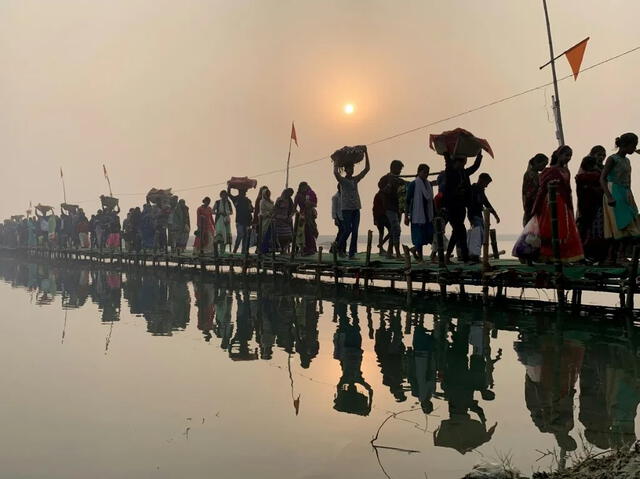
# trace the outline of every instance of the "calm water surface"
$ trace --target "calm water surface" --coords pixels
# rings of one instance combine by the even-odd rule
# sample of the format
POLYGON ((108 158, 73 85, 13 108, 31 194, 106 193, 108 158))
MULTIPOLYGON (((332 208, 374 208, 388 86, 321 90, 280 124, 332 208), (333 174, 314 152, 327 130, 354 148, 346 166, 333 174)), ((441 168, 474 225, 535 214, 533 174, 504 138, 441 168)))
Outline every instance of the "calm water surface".
POLYGON ((271 279, 259 286, 160 271, 84 269, 78 265, 54 266, 0 260, 0 389, 0 477, 15 478, 332 478, 461 478, 475 463, 511 455, 512 463, 526 473, 554 465, 550 455, 538 461, 541 451, 554 450, 562 463, 584 447, 609 448, 636 440, 640 387, 638 343, 624 328, 592 320, 571 320, 440 303, 418 304, 412 311, 375 302, 357 303, 345 295, 326 301, 271 279))

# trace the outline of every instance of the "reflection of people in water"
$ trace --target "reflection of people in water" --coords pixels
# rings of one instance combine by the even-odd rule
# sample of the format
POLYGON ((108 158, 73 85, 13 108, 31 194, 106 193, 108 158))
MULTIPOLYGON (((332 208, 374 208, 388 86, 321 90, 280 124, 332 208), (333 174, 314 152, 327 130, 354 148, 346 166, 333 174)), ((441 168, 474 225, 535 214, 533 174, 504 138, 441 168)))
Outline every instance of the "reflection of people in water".
POLYGON ((216 311, 215 301, 215 288, 213 284, 200 281, 194 283, 195 305, 197 309, 197 316, 198 320, 197 324, 197 328, 201 331, 206 342, 210 341, 212 337, 212 332, 214 328, 214 319, 216 311))
POLYGON ((232 303, 233 299, 230 293, 223 289, 216 290, 214 299, 215 307, 215 323, 214 330, 216 337, 220 338, 221 340, 220 348, 226 350, 229 348, 234 331, 234 327, 231 316, 232 303))
POLYGON ((557 333, 554 335, 548 334, 532 337, 523 336, 523 341, 514 344, 519 360, 526 366, 525 385, 525 400, 535 426, 542 432, 554 434, 563 455, 566 451, 574 451, 577 447, 577 443, 569 434, 574 426, 574 415, 573 406, 576 382, 582 363, 584 352, 584 345, 577 340, 565 339, 557 333))
POLYGON ((260 358, 264 360, 268 360, 272 359, 274 346, 276 337, 274 331, 274 324, 277 313, 270 295, 259 296, 257 303, 257 318, 256 335, 259 346, 260 358))
POLYGON ((91 296, 102 312, 101 322, 108 322, 119 321, 120 317, 121 295, 122 290, 121 285, 121 273, 117 272, 98 270, 91 271, 92 279, 91 296))
POLYGON ((406 400, 404 381, 404 371, 403 365, 405 349, 403 342, 403 336, 400 316, 398 312, 391 310, 389 313, 389 327, 387 328, 383 312, 380 316, 380 324, 375 333, 375 350, 383 377, 383 384, 388 387, 398 403, 406 400))
POLYGON ((471 325, 467 320, 459 319, 452 333, 452 341, 446 353, 446 360, 442 376, 442 388, 449 407, 449 419, 443 420, 438 428, 434 433, 434 442, 436 446, 451 447, 464 454, 489 441, 496 429, 497 422, 487 430, 487 423, 484 412, 478 401, 474 397, 474 391, 479 390, 484 400, 493 400, 494 393, 485 387, 486 379, 479 381, 476 372, 471 370, 468 356, 471 325), (470 415, 470 411, 478 416, 479 420, 473 419, 470 415), (477 388, 479 382, 481 389, 477 388))
POLYGON ((414 328, 412 347, 408 352, 408 379, 411 385, 412 396, 418 398, 422 409, 425 414, 430 414, 433 410, 432 398, 436 390, 436 377, 437 371, 434 350, 434 340, 433 336, 424 326, 421 320, 414 328))
POLYGON ((342 376, 337 384, 334 402, 334 410, 365 416, 369 414, 371 410, 373 397, 373 391, 370 385, 364 380, 361 367, 363 357, 362 340, 357 313, 357 305, 350 305, 351 321, 347 314, 347 305, 343 303, 334 303, 334 313, 337 317, 338 326, 334 335, 334 358, 340 361, 342 376), (359 387, 364 389, 367 394, 360 391, 359 387))
POLYGON ((585 427, 585 438, 600 449, 618 448, 631 444, 636 440, 635 429, 635 418, 640 398, 640 382, 636 373, 638 365, 633 352, 623 345, 606 343, 594 340, 587 343, 580 373, 580 406, 579 419, 585 427))
POLYGON ((298 301, 295 301, 295 321, 296 343, 295 348, 300 357, 300 363, 303 368, 309 368, 311 362, 317 355, 319 351, 319 339, 318 324, 319 314, 317 311, 317 300, 312 298, 302 298, 298 301))
MULTIPOLYGON (((252 351, 249 344, 253 337, 253 333, 254 327, 251 315, 251 310, 247 292, 243 293, 236 291, 235 295, 236 299, 237 310, 236 333, 230 341, 228 348, 229 356, 232 360, 239 361, 254 360, 258 359, 258 349, 256 348, 252 351)), ((220 315, 220 309, 218 309, 218 315, 220 315)))

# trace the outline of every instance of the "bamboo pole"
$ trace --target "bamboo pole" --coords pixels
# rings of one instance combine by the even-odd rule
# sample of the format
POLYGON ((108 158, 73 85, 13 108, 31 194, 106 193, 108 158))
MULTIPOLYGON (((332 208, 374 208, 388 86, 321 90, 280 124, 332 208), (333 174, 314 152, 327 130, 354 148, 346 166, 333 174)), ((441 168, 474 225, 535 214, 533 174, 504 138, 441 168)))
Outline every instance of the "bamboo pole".
POLYGON ((498 249, 497 236, 496 230, 494 229, 490 229, 489 234, 490 232, 490 240, 492 252, 492 255, 494 259, 499 259, 500 257, 500 253, 498 249))
POLYGON ((563 265, 561 260, 560 249, 559 227, 558 222, 557 197, 557 182, 549 182, 548 192, 549 198, 548 196, 551 220, 551 232, 552 236, 551 240, 552 246, 552 251, 554 260, 556 279, 556 287, 558 298, 558 302, 561 307, 565 305, 565 294, 563 284, 563 265))
POLYGON ((633 310, 634 306, 634 297, 636 289, 636 285, 638 272, 638 265, 640 258, 640 246, 636 244, 633 248, 633 253, 629 276, 628 281, 628 291, 626 301, 626 308, 629 310, 633 310))
POLYGON ((410 303, 411 301, 413 291, 412 284, 412 275, 411 271, 412 267, 411 258, 411 254, 407 245, 403 245, 403 249, 405 262, 404 267, 405 265, 405 275, 407 286, 407 302, 410 303))

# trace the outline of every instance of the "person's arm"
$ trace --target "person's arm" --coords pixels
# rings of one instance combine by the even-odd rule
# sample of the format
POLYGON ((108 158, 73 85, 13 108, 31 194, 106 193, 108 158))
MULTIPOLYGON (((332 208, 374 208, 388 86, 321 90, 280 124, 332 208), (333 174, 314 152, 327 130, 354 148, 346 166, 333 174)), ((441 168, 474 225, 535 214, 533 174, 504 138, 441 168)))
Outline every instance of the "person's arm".
POLYGON ((334 168, 333 171, 335 179, 340 183, 342 179, 342 176, 340 175, 339 168, 338 166, 334 164, 334 168))
POLYGON ((358 182, 366 176, 366 175, 370 170, 370 161, 367 149, 366 150, 366 146, 364 151, 365 157, 365 166, 363 170, 357 175, 356 174, 355 180, 358 182))
POLYGON ((611 193, 609 189, 608 184, 607 178, 609 174, 613 168, 614 164, 614 159, 610 156, 606 161, 605 165, 600 178, 600 183, 607 201, 610 206, 615 206, 616 202, 611 193))
POLYGON ((231 188, 229 185, 227 188, 227 192, 228 196, 231 200, 235 202, 238 196, 231 193, 231 188))
POLYGON ((495 217, 497 223, 500 223, 500 219, 496 211, 491 204, 488 199, 485 192, 483 192, 482 195, 482 202, 484 207, 488 209, 491 214, 495 217))
POLYGON ((469 176, 473 174, 480 168, 482 161, 483 156, 481 151, 477 156, 474 162, 474 164, 470 167, 465 169, 465 171, 469 176))

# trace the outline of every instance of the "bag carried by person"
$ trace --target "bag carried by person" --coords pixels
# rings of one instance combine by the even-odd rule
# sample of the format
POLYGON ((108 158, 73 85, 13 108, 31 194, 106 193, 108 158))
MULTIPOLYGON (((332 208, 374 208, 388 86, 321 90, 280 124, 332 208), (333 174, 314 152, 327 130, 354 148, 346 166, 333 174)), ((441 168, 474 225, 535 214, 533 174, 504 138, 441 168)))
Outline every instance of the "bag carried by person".
POLYGON ((535 260, 540 254, 541 242, 539 222, 535 215, 526 225, 523 231, 516 242, 513 248, 512 255, 519 258, 535 260))

